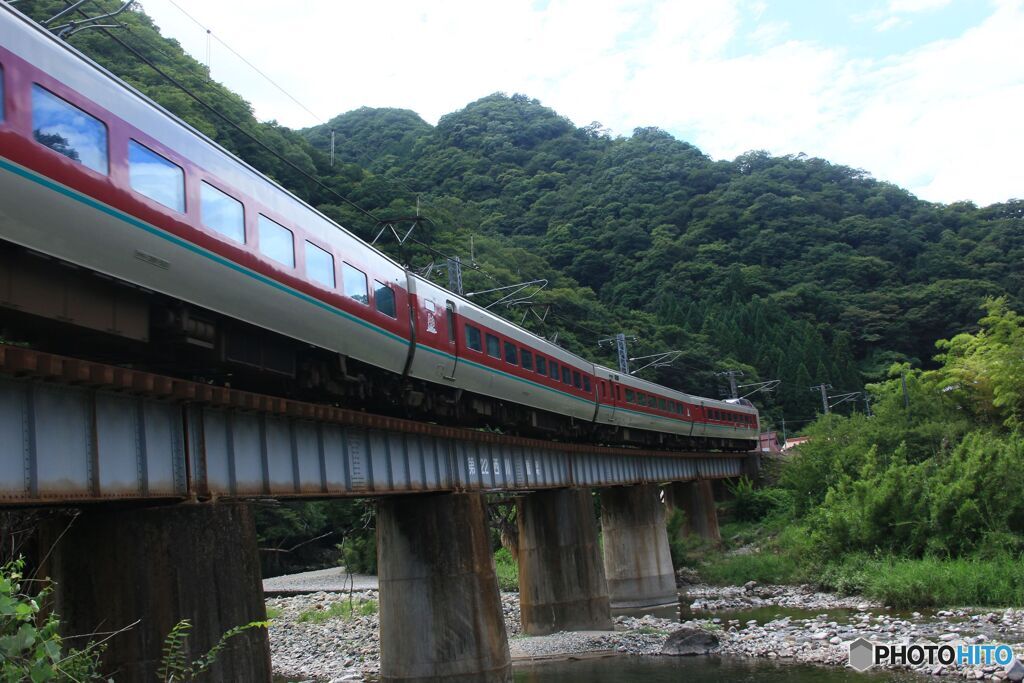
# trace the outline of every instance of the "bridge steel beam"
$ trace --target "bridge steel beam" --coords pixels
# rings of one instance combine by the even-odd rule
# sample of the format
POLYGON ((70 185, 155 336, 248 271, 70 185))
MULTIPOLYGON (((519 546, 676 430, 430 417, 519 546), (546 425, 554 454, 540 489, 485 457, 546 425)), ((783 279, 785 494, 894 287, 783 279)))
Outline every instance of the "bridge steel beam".
POLYGON ((612 608, 644 607, 671 603, 677 600, 675 577, 669 548, 664 506, 660 498, 660 489, 653 484, 602 489, 601 494, 601 520, 604 543, 602 549, 612 608))
POLYGON ((685 523, 681 531, 686 535, 695 535, 705 540, 716 542, 721 540, 712 480, 701 479, 696 481, 678 482, 670 484, 666 493, 666 497, 672 505, 681 509, 685 515, 685 523))
POLYGON ((587 488, 741 476, 745 453, 686 453, 553 442, 417 422, 239 391, 0 345, 0 486, 0 506, 27 504, 73 505, 90 501, 242 498, 357 497, 436 491, 528 491, 572 487, 587 488))
POLYGON ((607 584, 601 557, 592 495, 589 489, 559 489, 532 493, 519 499, 517 505, 519 547, 518 556, 521 620, 524 632, 530 635, 544 635, 560 631, 613 630, 607 584))
MULTIPOLYGON (((203 656, 230 628, 266 619, 255 528, 249 505, 237 503, 213 503, 129 509, 87 508, 76 517, 56 516, 44 523, 39 533, 39 556, 45 558, 38 575, 51 577, 56 585, 53 608, 60 616, 62 630, 72 646, 83 648, 89 640, 101 641, 113 632, 125 630, 109 638, 103 657, 103 670, 116 672, 117 681, 148 683, 157 678, 165 638, 179 621, 187 618, 192 626, 185 650, 187 662, 203 656)), ((267 629, 254 627, 230 639, 204 680, 219 683, 246 681, 270 683, 271 667, 267 629)))
POLYGON ((426 494, 388 497, 378 503, 377 515, 381 674, 384 681, 474 681, 503 683, 511 680, 511 661, 486 518, 486 505, 481 494, 426 494))

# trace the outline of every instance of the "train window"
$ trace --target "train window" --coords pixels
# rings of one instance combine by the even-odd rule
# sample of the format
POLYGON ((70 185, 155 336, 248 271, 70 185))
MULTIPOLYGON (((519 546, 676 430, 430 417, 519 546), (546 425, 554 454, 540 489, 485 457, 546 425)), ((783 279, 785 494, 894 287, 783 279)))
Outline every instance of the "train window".
POLYGON ((490 334, 486 334, 486 347, 488 355, 500 359, 501 356, 500 341, 496 336, 490 334))
POLYGON ((389 286, 379 281, 375 281, 374 299, 376 309, 383 314, 393 318, 397 318, 395 293, 389 286))
POLYGON ((99 173, 107 174, 109 169, 108 158, 107 128, 103 122, 40 86, 33 83, 32 92, 32 120, 33 136, 37 142, 99 173))
POLYGON ((448 333, 449 343, 455 343, 456 337, 454 303, 450 301, 446 301, 446 321, 448 329, 448 333))
POLYGON ((261 253, 278 262, 291 267, 295 266, 293 234, 290 230, 261 214, 258 216, 259 246, 261 253))
POLYGON ((310 279, 329 288, 333 289, 336 284, 333 256, 325 250, 307 241, 305 246, 306 272, 310 279))
POLYGON ((0 65, 0 122, 5 118, 4 115, 4 71, 2 65, 0 65))
POLYGON ((243 204, 227 194, 203 181, 200 185, 201 189, 201 220, 204 225, 227 237, 241 243, 245 243, 244 212, 243 204))
POLYGON ((571 377, 571 371, 569 367, 563 365, 561 369, 561 380, 564 384, 571 385, 572 382, 571 377))
POLYGON ((549 364, 549 375, 552 380, 558 381, 559 377, 559 366, 557 362, 552 359, 549 364))
MULTIPOLYGON (((185 207, 184 171, 177 165, 145 146, 133 140, 129 140, 129 179, 131 188, 138 193, 171 209, 184 214, 185 207)), ((287 265, 293 265, 293 261, 287 265)))
POLYGON ((583 379, 584 389, 587 393, 591 393, 592 390, 591 385, 590 376, 584 376, 583 379))
POLYGON ((675 402, 672 400, 668 400, 667 403, 667 408, 668 412, 675 412, 675 402))
POLYGON ((625 393, 626 395, 626 401, 629 403, 635 403, 636 397, 635 399, 635 394, 631 389, 626 389, 625 393))
POLYGON ((658 408, 663 411, 667 411, 667 407, 665 399, 659 397, 658 402, 658 408))
POLYGON ((518 364, 518 356, 517 347, 513 343, 505 341, 504 346, 504 357, 506 362, 513 364, 518 364))
POLYGON ((533 370, 533 360, 532 353, 528 350, 522 349, 520 353, 521 359, 521 366, 526 370, 533 370))
POLYGON ((536 355, 536 370, 538 374, 545 375, 547 374, 547 360, 544 356, 536 355))
POLYGON ((466 343, 468 348, 479 352, 482 351, 481 331, 477 328, 466 324, 465 331, 466 329, 466 343))
POLYGON ((582 389, 582 377, 579 371, 573 371, 572 376, 573 374, 573 386, 578 389, 582 389))
POLYGON ((369 301, 367 282, 366 276, 364 272, 348 264, 343 262, 342 266, 343 286, 345 295, 364 305, 368 305, 369 301))

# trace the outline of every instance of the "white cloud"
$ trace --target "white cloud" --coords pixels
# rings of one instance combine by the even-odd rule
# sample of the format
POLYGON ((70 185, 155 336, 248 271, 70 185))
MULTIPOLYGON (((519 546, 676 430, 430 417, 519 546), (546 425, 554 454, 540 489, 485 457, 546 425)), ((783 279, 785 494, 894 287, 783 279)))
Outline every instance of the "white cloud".
POLYGON ((935 10, 940 9, 949 5, 952 0, 890 0, 889 7, 889 11, 895 13, 915 13, 935 10))
POLYGON ((877 32, 884 32, 896 27, 905 23, 905 21, 902 17, 896 16, 890 16, 874 26, 877 32))
MULTIPOLYGON (((1024 19, 1021 0, 999 0, 991 17, 961 36, 884 59, 852 59, 842 47, 786 40, 786 24, 762 22, 760 0, 719 2, 552 0, 541 10, 526 4, 454 0, 426 5, 406 0, 382 0, 372 3, 309 1, 291 3, 284 13, 276 0, 247 0, 243 12, 235 2, 201 3, 197 0, 176 0, 323 118, 364 105, 409 107, 431 121, 493 91, 524 92, 583 125, 597 119, 621 134, 648 124, 686 133, 690 141, 717 158, 730 158, 749 149, 762 148, 778 154, 803 152, 865 169, 935 201, 969 198, 982 204, 1024 194, 1015 159, 1024 158, 1024 138, 1018 118, 1024 107, 1024 62, 1018 54, 1024 19), (742 33, 744 17, 759 22, 751 33, 742 33)), ((317 122, 214 43, 213 74, 252 101, 258 115, 298 127, 317 122)), ((205 33, 182 17, 166 0, 147 0, 145 9, 195 56, 205 56, 205 33)), ((893 0, 887 9, 904 15, 941 6, 943 0, 893 0)))

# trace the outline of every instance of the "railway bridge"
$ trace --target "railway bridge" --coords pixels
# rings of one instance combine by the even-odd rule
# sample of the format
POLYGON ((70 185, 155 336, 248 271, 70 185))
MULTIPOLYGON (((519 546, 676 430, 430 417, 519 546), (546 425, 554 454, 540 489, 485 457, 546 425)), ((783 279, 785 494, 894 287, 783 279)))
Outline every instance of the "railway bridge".
MULTIPOLYGON (((681 453, 560 443, 411 421, 239 391, 0 344, 0 507, 76 508, 77 517, 55 517, 39 531, 42 569, 57 582, 55 606, 70 634, 89 634, 133 627, 111 639, 105 658, 121 680, 153 680, 165 634, 183 617, 193 620, 193 650, 203 652, 228 628, 266 617, 250 501, 266 498, 374 497, 377 501, 382 677, 387 680, 426 680, 444 677, 505 681, 510 663, 486 520, 486 492, 517 493, 521 611, 524 630, 531 634, 611 628, 610 608, 671 603, 677 595, 665 528, 665 503, 684 506, 691 525, 703 535, 718 533, 710 482, 756 470, 756 453, 681 453), (604 546, 599 544, 592 497, 599 489, 604 546)), ((261 629, 236 638, 216 664, 214 681, 270 681, 267 633, 261 629)))

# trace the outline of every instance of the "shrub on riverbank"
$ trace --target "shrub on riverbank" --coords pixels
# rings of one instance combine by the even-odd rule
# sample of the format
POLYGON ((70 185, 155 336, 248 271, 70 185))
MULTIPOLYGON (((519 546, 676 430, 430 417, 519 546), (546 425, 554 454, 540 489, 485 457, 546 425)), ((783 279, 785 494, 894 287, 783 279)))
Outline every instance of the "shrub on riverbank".
POLYGON ((776 485, 757 489, 743 480, 733 488, 732 514, 739 520, 760 520, 759 554, 729 555, 737 546, 752 545, 748 527, 739 538, 723 532, 727 553, 708 557, 700 571, 706 579, 718 582, 810 580, 826 588, 864 595, 897 607, 1024 605, 1024 598, 1024 428, 1024 320, 999 300, 989 302, 978 332, 938 343, 940 367, 926 372, 894 365, 889 381, 870 386, 875 416, 826 414, 805 431, 812 438, 782 464, 776 485))

